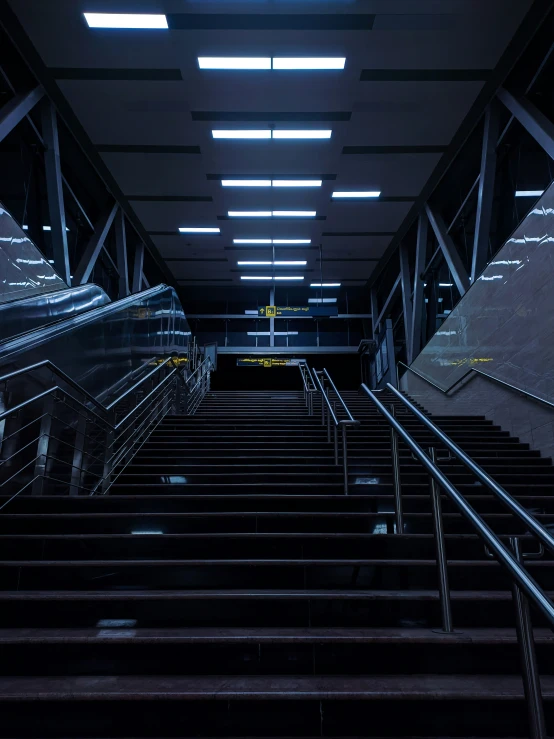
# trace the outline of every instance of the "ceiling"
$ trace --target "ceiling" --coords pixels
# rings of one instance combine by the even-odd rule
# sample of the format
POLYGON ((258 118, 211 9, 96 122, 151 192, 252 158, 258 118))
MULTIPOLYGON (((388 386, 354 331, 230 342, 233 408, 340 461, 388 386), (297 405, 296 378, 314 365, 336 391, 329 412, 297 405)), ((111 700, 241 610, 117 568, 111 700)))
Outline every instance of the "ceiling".
POLYGON ((271 246, 235 247, 233 238, 311 239, 311 247, 275 247, 276 260, 308 260, 305 268, 279 268, 275 273, 303 275, 306 297, 310 282, 340 281, 344 289, 365 284, 532 3, 526 0, 184 0, 10 0, 14 11, 181 287, 201 287, 240 287, 241 296, 260 287, 240 280, 242 274, 271 274, 268 270, 238 267, 237 260, 272 260, 271 246), (347 57, 343 71, 219 71, 198 69, 198 56, 347 57), (167 13, 170 30, 100 30, 88 28, 82 12, 167 13), (330 140, 284 141, 213 140, 211 129, 250 128, 265 129, 274 124, 276 129, 332 129, 330 140), (281 178, 323 179, 321 188, 222 188, 221 178, 281 178), (228 210, 316 210, 317 218, 228 219, 228 210), (380 190, 379 200, 332 201, 333 190, 380 190), (178 229, 185 226, 218 227, 221 234, 179 234, 178 229))

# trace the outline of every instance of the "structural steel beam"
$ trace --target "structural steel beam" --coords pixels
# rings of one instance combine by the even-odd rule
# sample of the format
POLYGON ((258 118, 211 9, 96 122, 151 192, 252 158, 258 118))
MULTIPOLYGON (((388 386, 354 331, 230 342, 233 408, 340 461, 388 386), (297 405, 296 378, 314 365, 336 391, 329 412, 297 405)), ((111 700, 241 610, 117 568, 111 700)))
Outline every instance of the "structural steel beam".
POLYGON ((83 255, 75 272, 74 279, 75 284, 83 284, 87 283, 91 275, 99 255, 103 247, 108 233, 111 227, 119 207, 116 202, 106 210, 95 228, 95 232, 89 241, 86 247, 83 255))
POLYGON ((471 273, 471 282, 472 284, 485 267, 488 259, 490 231, 492 216, 496 169, 496 150, 499 126, 497 105, 495 101, 492 101, 485 114, 478 196, 471 273))
POLYGON ((401 285, 401 277, 399 274, 390 292, 378 317, 376 324, 380 325, 382 321, 385 317, 389 307, 391 303, 396 297, 401 285))
POLYGON ((423 274, 425 269, 428 238, 428 221, 426 213, 420 213, 418 223, 413 296, 412 316, 411 337, 412 361, 417 357, 421 350, 422 346, 422 322, 424 303, 424 283, 423 274))
POLYGON ((406 349, 407 363, 411 365, 412 359, 412 304, 410 272, 409 255, 408 249, 404 242, 400 244, 400 272, 402 293, 404 326, 406 349))
POLYGON ((499 99, 552 159, 554 159, 554 124, 540 111, 530 102, 523 97, 517 98, 505 89, 501 87, 497 94, 499 99))
POLYGON ((442 217, 438 212, 434 212, 427 203, 425 209, 431 225, 435 234, 455 283, 461 296, 466 293, 470 285, 469 278, 456 247, 452 239, 447 232, 446 226, 442 217))
POLYGON ((143 264, 144 260, 144 244, 140 242, 136 245, 133 269, 132 292, 133 293, 141 292, 142 286, 143 264))
POLYGON ((145 275, 143 271, 142 276, 142 282, 145 289, 149 289, 150 288, 150 284, 145 275))
POLYGON ((56 111, 49 100, 44 100, 42 107, 42 133, 45 150, 44 159, 47 195, 55 269, 67 285, 71 286, 71 276, 68 249, 62 178, 56 111))
POLYGON ((371 308, 372 322, 372 331, 374 339, 379 333, 379 324, 377 319, 379 314, 378 311, 378 304, 377 293, 375 288, 371 288, 370 295, 371 308))
POLYGON ((44 96, 44 90, 40 85, 29 92, 17 95, 0 109, 0 142, 7 137, 11 132, 44 96))
POLYGON ((126 233, 125 216, 124 212, 120 209, 116 216, 115 221, 116 262, 119 274, 118 287, 118 293, 119 299, 130 295, 128 272, 127 245, 126 240, 126 233))

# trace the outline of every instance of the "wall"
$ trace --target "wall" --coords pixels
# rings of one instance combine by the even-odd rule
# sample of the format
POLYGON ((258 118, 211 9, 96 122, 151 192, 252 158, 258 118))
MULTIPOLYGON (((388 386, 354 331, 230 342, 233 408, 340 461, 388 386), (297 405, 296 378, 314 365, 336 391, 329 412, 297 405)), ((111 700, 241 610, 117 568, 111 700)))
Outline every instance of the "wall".
MULTIPOLYGON (((471 367, 475 367, 554 403, 554 184, 546 192, 445 321, 439 330, 412 364, 413 368, 446 390, 471 367)), ((446 414, 460 413, 485 415, 547 455, 554 455, 554 412, 540 406, 479 377, 455 391, 449 399, 408 372, 401 385, 431 412, 446 414)))

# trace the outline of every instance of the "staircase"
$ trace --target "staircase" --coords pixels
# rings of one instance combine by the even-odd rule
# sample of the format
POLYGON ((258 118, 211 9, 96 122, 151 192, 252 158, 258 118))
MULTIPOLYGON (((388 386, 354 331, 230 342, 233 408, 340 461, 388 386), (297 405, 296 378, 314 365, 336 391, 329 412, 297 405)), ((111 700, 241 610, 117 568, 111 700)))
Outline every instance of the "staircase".
MULTIPOLYGON (((216 392, 206 397, 193 417, 166 416, 106 496, 17 497, 0 514, 0 620, 2 735, 8 737, 517 737, 529 736, 508 579, 445 498, 443 505, 455 634, 442 634, 427 476, 407 450, 400 446, 405 532, 395 534, 389 426, 365 397, 348 391, 342 395, 361 427, 348 435, 350 495, 343 495, 342 469, 335 467, 318 405, 309 417, 301 392, 216 392)), ((553 467, 548 461, 485 419, 465 416, 433 420, 545 524, 554 524, 553 467)), ((461 466, 446 460, 440 466, 499 535, 525 532, 461 466)), ((554 732, 554 637, 534 613, 535 632, 548 724, 554 732)), ((425 449, 434 438, 392 395, 380 394, 425 449)), ((554 590, 553 560, 547 556, 526 564, 542 585, 554 590)))

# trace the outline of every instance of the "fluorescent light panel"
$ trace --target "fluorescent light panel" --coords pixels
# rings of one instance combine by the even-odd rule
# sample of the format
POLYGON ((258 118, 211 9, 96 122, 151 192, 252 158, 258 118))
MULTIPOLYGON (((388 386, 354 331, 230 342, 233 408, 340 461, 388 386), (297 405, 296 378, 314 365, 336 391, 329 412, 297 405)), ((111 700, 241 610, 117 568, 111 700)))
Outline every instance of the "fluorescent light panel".
POLYGON ((233 244, 244 244, 269 245, 273 243, 277 245, 288 244, 312 244, 310 239, 262 239, 233 239, 233 244))
POLYGON ((271 57, 198 57, 199 69, 239 70, 271 70, 271 57))
POLYGON ((216 227, 180 227, 178 232, 185 233, 220 233, 220 228, 216 227))
POLYGON ((338 299, 334 298, 309 298, 308 301, 309 304, 322 304, 336 303, 338 299))
POLYGON ((262 218, 281 217, 316 217, 316 211, 228 211, 228 217, 258 217, 262 218))
POLYGON ((221 180, 222 187, 305 187, 321 187, 322 183, 322 180, 266 180, 261 179, 257 180, 221 180))
POLYGON ((453 283, 439 283, 439 287, 453 287, 453 283))
POLYGON ((272 280, 302 280, 305 278, 302 276, 274 276, 276 277, 268 276, 263 276, 243 275, 240 280, 261 280, 265 281, 272 280))
POLYGON ((233 130, 223 129, 221 130, 212 130, 212 135, 214 139, 308 139, 330 139, 332 134, 332 130, 322 130, 318 129, 304 130, 282 130, 260 129, 239 129, 233 130))
POLYGON ((321 187, 322 183, 322 180, 272 180, 273 187, 321 187))
POLYGON ((271 129, 263 129, 261 130, 212 130, 212 135, 214 139, 271 139, 271 129))
POLYGON ((271 187, 273 181, 269 180, 222 180, 220 184, 224 187, 271 187))
POLYGON ((531 190, 527 191, 516 191, 515 194, 516 197, 539 197, 543 195, 544 191, 542 190, 531 190))
MULTIPOLYGON (((298 331, 285 331, 283 332, 279 331, 275 331, 273 336, 287 336, 298 335, 298 331)), ((269 336, 271 332, 247 332, 247 336, 269 336)))
POLYGON ((241 70, 344 70, 346 58, 342 57, 273 57, 219 57, 198 57, 199 69, 241 70))
POLYGON ((312 283, 309 287, 316 288, 329 288, 340 287, 341 283, 337 282, 335 283, 312 283))
POLYGON ((345 66, 346 58, 342 57, 273 57, 273 69, 278 70, 343 70, 345 66))
POLYGON ((161 14, 135 14, 113 13, 91 13, 85 12, 84 16, 90 28, 121 29, 168 29, 168 25, 166 16, 161 14))
POLYGON ((275 261, 238 261, 236 265, 240 266, 304 266, 308 265, 306 260, 277 260, 275 261))
POLYGON ((377 198, 381 195, 380 191, 336 191, 332 193, 332 197, 337 199, 342 198, 362 199, 373 198, 377 198))

